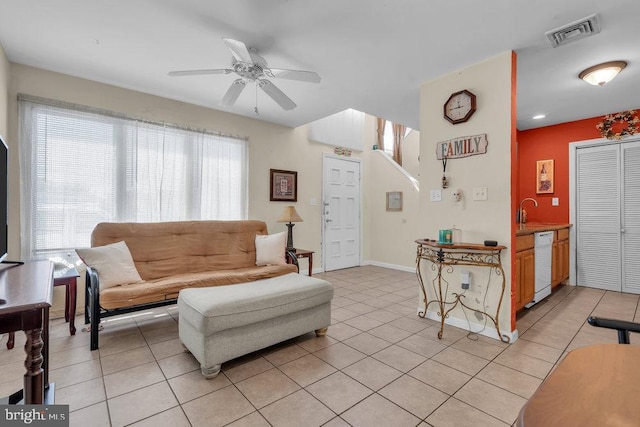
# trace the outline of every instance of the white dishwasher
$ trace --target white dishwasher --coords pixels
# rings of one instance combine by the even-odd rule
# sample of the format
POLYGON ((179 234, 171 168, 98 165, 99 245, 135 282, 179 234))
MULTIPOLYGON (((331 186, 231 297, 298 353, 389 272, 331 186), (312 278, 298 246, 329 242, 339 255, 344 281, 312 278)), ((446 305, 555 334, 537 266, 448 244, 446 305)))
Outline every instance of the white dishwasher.
POLYGON ((534 249, 535 253, 535 292, 534 299, 529 303, 524 306, 528 308, 539 302, 544 298, 551 294, 552 258, 552 248, 554 237, 554 231, 535 233, 534 249))

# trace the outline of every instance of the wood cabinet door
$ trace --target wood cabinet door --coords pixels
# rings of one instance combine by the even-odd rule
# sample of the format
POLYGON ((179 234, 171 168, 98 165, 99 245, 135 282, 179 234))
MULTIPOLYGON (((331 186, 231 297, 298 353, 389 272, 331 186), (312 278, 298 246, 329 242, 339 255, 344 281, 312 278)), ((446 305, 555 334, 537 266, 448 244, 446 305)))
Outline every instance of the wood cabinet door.
POLYGON ((559 246, 558 250, 559 254, 561 268, 559 272, 559 280, 563 281, 568 279, 570 274, 569 260, 570 256, 570 249, 569 240, 564 240, 559 242, 559 246))
POLYGON ((552 278, 551 282, 552 286, 558 285, 561 281, 560 277, 561 275, 562 263, 561 256, 559 248, 560 246, 558 241, 554 241, 552 247, 552 278))
POLYGON ((523 305, 529 303, 534 298, 535 290, 535 253, 533 248, 522 252, 522 261, 521 275, 522 273, 521 286, 522 292, 521 296, 523 305))

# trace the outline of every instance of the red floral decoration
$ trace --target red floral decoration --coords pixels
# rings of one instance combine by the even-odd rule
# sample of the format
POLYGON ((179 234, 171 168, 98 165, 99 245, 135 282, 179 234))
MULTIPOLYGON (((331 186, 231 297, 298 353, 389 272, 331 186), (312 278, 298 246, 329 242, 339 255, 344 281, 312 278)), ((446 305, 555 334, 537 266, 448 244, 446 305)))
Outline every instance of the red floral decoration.
POLYGON ((640 123, 640 119, 635 116, 635 110, 629 110, 629 111, 606 115, 603 120, 603 121, 596 125, 596 127, 600 132, 603 137, 612 140, 619 140, 626 136, 633 135, 638 132, 638 123, 640 123), (626 124, 626 127, 617 132, 613 131, 613 124, 618 123, 626 124))

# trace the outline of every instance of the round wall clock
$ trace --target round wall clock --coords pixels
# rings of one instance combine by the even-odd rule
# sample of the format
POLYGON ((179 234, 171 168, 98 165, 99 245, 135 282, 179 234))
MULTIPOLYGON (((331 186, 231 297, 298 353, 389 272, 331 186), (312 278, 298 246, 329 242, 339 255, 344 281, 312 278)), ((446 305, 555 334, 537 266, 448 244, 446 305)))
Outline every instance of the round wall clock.
POLYGON ((473 114, 476 110, 476 96, 468 90, 463 90, 458 92, 453 93, 444 104, 444 118, 453 124, 456 124, 466 122, 473 114))

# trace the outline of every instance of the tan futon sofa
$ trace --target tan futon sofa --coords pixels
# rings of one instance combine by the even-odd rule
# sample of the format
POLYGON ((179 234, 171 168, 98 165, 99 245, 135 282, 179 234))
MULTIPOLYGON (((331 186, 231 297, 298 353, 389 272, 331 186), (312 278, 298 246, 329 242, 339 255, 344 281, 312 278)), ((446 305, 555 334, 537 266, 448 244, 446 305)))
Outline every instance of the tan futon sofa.
POLYGON ((196 221, 149 223, 99 223, 91 234, 91 247, 97 247, 124 241, 128 247, 142 281, 100 290, 99 271, 88 266, 85 299, 85 324, 91 323, 91 350, 98 349, 98 335, 100 318, 176 303, 180 289, 244 283, 270 278, 298 271, 296 257, 290 253, 287 259, 291 264, 256 266, 255 236, 268 234, 264 221, 245 220, 240 221, 196 221))

